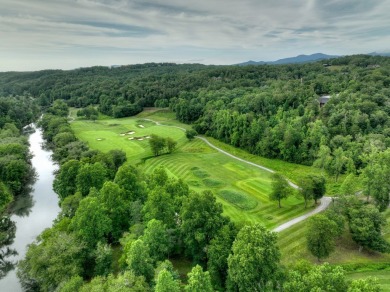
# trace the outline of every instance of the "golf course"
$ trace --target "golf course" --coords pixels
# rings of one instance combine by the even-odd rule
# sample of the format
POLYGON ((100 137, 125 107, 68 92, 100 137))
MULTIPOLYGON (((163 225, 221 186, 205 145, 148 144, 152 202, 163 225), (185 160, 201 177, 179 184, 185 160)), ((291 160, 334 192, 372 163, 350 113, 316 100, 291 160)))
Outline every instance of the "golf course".
MULTIPOLYGON (((292 194, 287 199, 282 201, 282 208, 279 208, 277 202, 270 201, 268 197, 271 190, 271 173, 223 154, 212 148, 200 139, 187 140, 183 129, 190 127, 176 121, 172 112, 165 110, 147 110, 134 117, 118 119, 112 119, 108 117, 101 118, 96 121, 74 119, 71 125, 77 137, 83 141, 87 142, 90 148, 106 152, 112 149, 119 149, 125 151, 129 162, 139 167, 146 173, 150 173, 158 167, 164 167, 169 175, 184 180, 194 191, 212 190, 218 201, 222 203, 225 214, 236 222, 260 222, 266 226, 271 228, 307 212, 313 208, 312 206, 305 209, 303 199, 298 197, 295 190, 291 189, 292 194), (177 142, 177 149, 173 153, 154 157, 148 141, 153 134, 165 138, 169 137, 177 142)), ((75 110, 72 110, 72 117, 75 116, 75 110)))

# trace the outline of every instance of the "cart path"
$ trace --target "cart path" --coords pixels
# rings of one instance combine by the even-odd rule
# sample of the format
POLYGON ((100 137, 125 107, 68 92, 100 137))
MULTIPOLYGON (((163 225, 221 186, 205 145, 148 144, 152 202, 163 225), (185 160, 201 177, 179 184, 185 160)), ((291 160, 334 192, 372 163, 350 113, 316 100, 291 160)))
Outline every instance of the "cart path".
MULTIPOLYGON (((320 200, 320 204, 313 210, 305 214, 298 217, 292 219, 276 227, 271 231, 279 232, 284 230, 314 215, 327 209, 331 202, 333 198, 324 196, 320 200)), ((271 169, 261 165, 252 162, 241 158, 221 149, 210 142, 207 138, 200 136, 195 137, 205 142, 209 146, 221 153, 239 161, 261 169, 271 173, 275 173, 275 171, 271 169)), ((142 119, 153 122, 159 126, 163 126, 177 128, 181 130, 186 131, 184 128, 177 126, 164 125, 159 122, 149 119, 142 119)), ((288 180, 287 180, 290 186, 297 190, 300 189, 298 185, 295 184, 288 180)))

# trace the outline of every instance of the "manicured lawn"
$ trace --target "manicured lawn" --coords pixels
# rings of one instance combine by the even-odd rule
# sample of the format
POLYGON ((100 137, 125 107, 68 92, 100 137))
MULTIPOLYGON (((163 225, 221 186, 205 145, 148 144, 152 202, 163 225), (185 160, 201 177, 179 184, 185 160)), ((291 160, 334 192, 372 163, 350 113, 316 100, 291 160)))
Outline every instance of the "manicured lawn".
MULTIPOLYGON (((282 208, 278 208, 277 202, 270 202, 268 198, 271 188, 271 174, 265 171, 236 160, 216 151, 199 139, 188 141, 185 137, 184 131, 176 127, 188 128, 188 125, 184 125, 175 120, 172 112, 166 110, 158 111, 154 109, 149 109, 134 117, 119 119, 103 119, 95 121, 81 120, 76 120, 71 123, 72 128, 79 139, 87 142, 92 149, 96 149, 106 152, 112 149, 120 149, 126 152, 129 162, 142 168, 146 173, 150 173, 158 167, 163 166, 171 176, 183 179, 195 191, 211 190, 224 207, 224 213, 237 222, 261 222, 266 226, 272 228, 290 219, 301 215, 311 209, 304 209, 303 200, 294 194, 282 202, 282 208), (148 142, 148 137, 152 134, 172 138, 178 142, 178 149, 172 154, 153 157, 148 142), (158 121, 164 125, 159 126, 147 119, 158 121)), ((72 116, 76 117, 76 113, 72 110, 72 116)))
POLYGON ((382 289, 382 291, 390 291, 390 269, 386 270, 372 271, 369 271, 352 273, 348 274, 347 277, 348 279, 353 280, 364 278, 371 277, 377 278, 378 282, 380 285, 382 289))
MULTIPOLYGON (((347 229, 345 233, 336 243, 336 250, 326 259, 324 261, 334 264, 339 264, 345 266, 346 269, 358 269, 366 265, 371 265, 390 266, 390 254, 382 254, 365 250, 359 252, 359 246, 355 243, 353 241, 347 229)), ((290 228, 279 233, 278 243, 282 254, 282 259, 285 264, 292 264, 301 259, 305 259, 317 264, 317 260, 306 250, 306 237, 305 239, 306 228, 305 221, 304 221, 295 225, 290 228)), ((385 238, 389 241, 390 233, 390 210, 386 210, 385 214, 388 224, 384 232, 385 238)))

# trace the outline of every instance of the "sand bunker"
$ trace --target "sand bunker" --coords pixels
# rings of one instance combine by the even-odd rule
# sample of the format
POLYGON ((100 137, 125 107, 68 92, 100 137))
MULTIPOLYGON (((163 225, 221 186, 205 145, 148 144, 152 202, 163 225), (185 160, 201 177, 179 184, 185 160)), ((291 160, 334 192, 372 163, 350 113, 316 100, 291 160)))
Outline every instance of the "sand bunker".
POLYGON ((141 138, 136 139, 139 141, 143 141, 145 139, 141 138))
POLYGON ((148 139, 152 138, 149 136, 144 137, 147 139, 148 139))
POLYGON ((125 136, 125 134, 120 134, 120 136, 125 136))
POLYGON ((134 137, 130 137, 130 138, 127 139, 129 140, 134 140, 134 137))
POLYGON ((104 139, 100 138, 95 139, 98 141, 102 141, 104 139))
POLYGON ((139 123, 138 127, 143 128, 144 128, 144 126, 140 124, 139 123))
POLYGON ((135 131, 131 131, 127 132, 128 135, 132 135, 135 134, 135 131))

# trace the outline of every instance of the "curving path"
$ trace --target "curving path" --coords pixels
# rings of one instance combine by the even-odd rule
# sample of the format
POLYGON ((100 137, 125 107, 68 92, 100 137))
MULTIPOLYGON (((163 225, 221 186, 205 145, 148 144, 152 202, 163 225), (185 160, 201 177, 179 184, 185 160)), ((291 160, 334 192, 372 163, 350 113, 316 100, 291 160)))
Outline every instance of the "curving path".
MULTIPOLYGON (((284 223, 273 229, 274 232, 279 232, 284 230, 314 215, 327 209, 329 205, 332 201, 332 197, 322 197, 320 200, 320 204, 313 210, 303 215, 290 220, 284 223)), ((250 165, 275 174, 275 171, 269 168, 263 166, 241 158, 234 155, 226 151, 225 151, 211 143, 207 138, 199 136, 195 137, 205 142, 206 144, 219 152, 232 158, 250 165)), ((187 130, 181 127, 175 126, 164 125, 159 122, 149 119, 142 119, 153 122, 157 125, 160 126, 172 127, 180 129, 185 132, 187 130)), ((297 185, 288 180, 287 180, 290 186, 296 189, 301 189, 297 185)))

